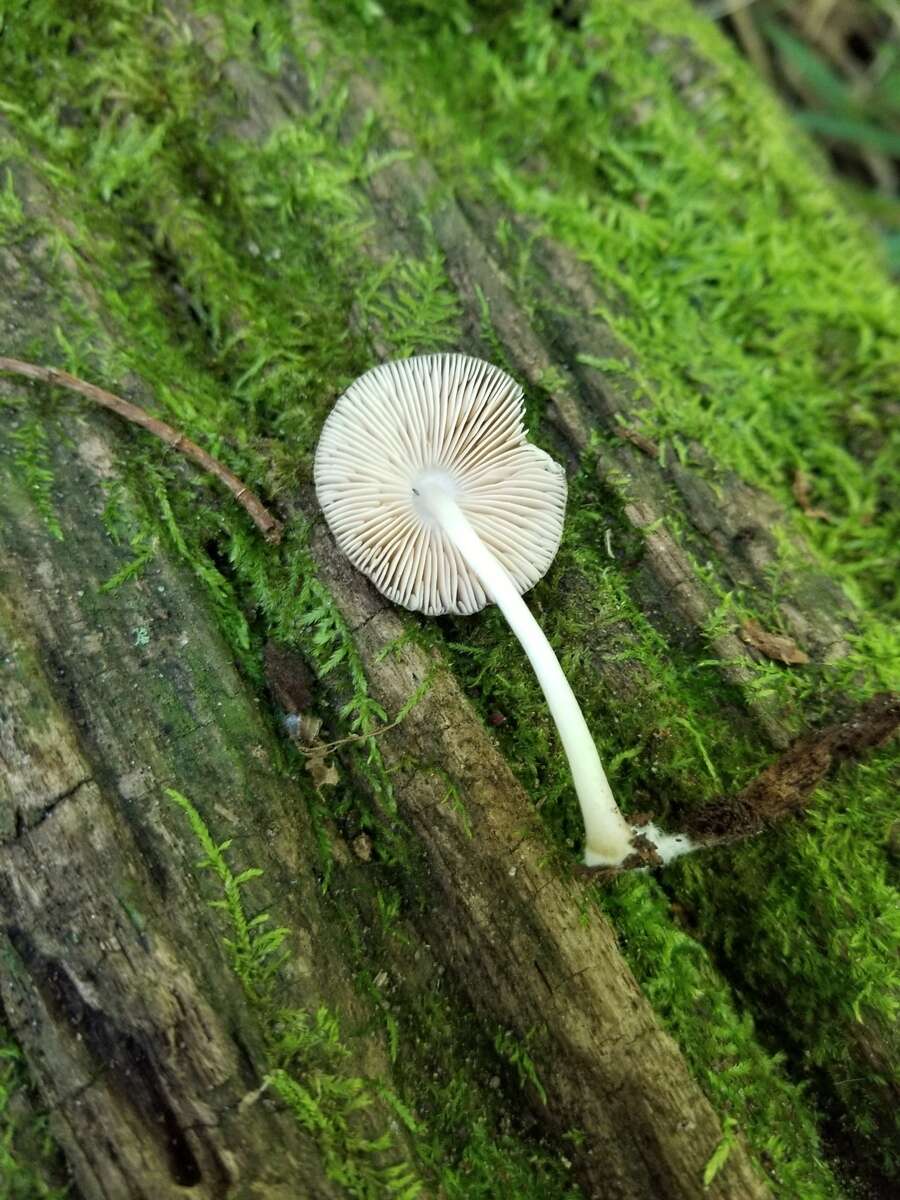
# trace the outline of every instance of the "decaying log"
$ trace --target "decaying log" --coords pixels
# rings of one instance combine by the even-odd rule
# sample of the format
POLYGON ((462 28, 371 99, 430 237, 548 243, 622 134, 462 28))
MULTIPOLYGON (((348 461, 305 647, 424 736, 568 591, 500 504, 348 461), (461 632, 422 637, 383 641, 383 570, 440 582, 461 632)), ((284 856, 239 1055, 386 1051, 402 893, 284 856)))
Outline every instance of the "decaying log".
MULTIPOLYGON (((193 836, 164 797, 168 787, 188 795, 217 835, 238 837, 243 864, 266 868, 253 896, 294 930, 285 1002, 308 1011, 323 1003, 365 1024, 370 1015, 355 989, 338 927, 318 885, 316 848, 301 786, 290 776, 263 693, 239 674, 187 564, 164 548, 127 588, 104 588, 124 562, 102 526, 103 486, 115 479, 129 493, 116 464, 136 446, 133 434, 67 402, 54 458, 54 509, 65 536, 50 533, 10 456, 0 458, 0 854, 0 1001, 22 1047, 82 1197, 338 1196, 315 1142, 271 1096, 258 1094, 268 1067, 258 1017, 231 970, 205 884, 197 879, 193 836)), ((708 1187, 703 1171, 723 1139, 723 1124, 637 985, 585 880, 551 863, 529 798, 444 662, 406 637, 405 620, 347 565, 318 519, 313 496, 304 492, 289 499, 290 518, 313 522, 312 560, 351 629, 375 697, 391 715, 423 691, 402 722, 379 737, 402 821, 414 832, 429 898, 405 919, 406 962, 419 961, 423 988, 440 971, 466 1015, 482 1029, 502 1027, 531 1049, 541 1084, 524 1089, 535 1124, 569 1160, 585 1195, 619 1200, 763 1197, 772 1194, 739 1135, 708 1187)), ((674 637, 694 638, 715 607, 692 556, 659 522, 675 494, 691 535, 727 586, 762 587, 777 551, 768 529, 778 514, 774 503, 734 477, 710 482, 679 462, 664 464, 630 423, 635 407, 627 386, 584 360, 625 354, 597 317, 597 285, 561 247, 537 240, 531 252, 541 328, 521 312, 494 231, 496 215, 446 199, 430 221, 463 309, 462 350, 490 357, 480 317, 484 303, 511 370, 535 388, 551 369, 558 380, 541 433, 573 464, 597 431, 610 435, 598 448, 598 470, 620 493, 626 520, 645 542, 633 589, 649 616, 674 637)), ((374 260, 419 251, 418 217, 441 182, 421 158, 393 162, 365 184, 374 260)), ((44 248, 34 244, 4 250, 8 292, 0 298, 6 350, 52 357, 56 299, 44 281, 44 248)), ((808 574, 780 602, 783 625, 819 661, 843 654, 852 619, 831 585, 808 574)), ((261 142, 285 113, 302 118, 307 95, 295 63, 277 78, 225 61, 222 72, 249 110, 240 135, 261 142)), ((786 714, 749 694, 722 716, 759 736, 776 754, 791 742, 786 714)), ((723 678, 740 694, 756 651, 731 629, 710 639, 723 678)), ((273 651, 269 679, 280 707, 304 708, 311 682, 273 651)), ((352 1070, 390 1082, 393 1067, 379 1034, 354 1041, 352 1070)), ((358 79, 353 84, 346 132, 381 103, 375 85, 358 79)), ((365 853, 345 873, 366 892, 365 853)), ((0 408, 0 443, 15 416, 0 408)), ((25 385, 6 379, 0 389, 19 396, 25 385)), ((328 681, 313 687, 317 701, 329 701, 328 681)), ((149 388, 134 378, 133 391, 149 404, 149 388)), ((74 291, 80 286, 78 263, 68 262, 74 291)), ((31 182, 31 202, 51 204, 31 182)), ((41 404, 45 392, 28 386, 29 400, 41 404)), ((221 54, 207 24, 209 53, 221 54)))
MULTIPOLYGON (((330 1194, 319 1163, 288 1117, 261 1107, 238 1108, 263 1078, 258 1033, 227 967, 193 875, 193 859, 165 812, 164 787, 188 793, 201 811, 239 828, 248 860, 264 864, 282 915, 301 931, 304 971, 293 983, 293 1002, 313 1006, 344 977, 315 894, 313 839, 272 764, 271 737, 211 628, 203 600, 182 569, 164 558, 131 589, 102 590, 121 563, 98 518, 99 484, 114 473, 111 445, 121 433, 89 414, 65 419, 72 445, 54 453, 63 483, 54 497, 66 540, 52 538, 5 460, 0 541, 4 566, 7 795, 2 798, 6 839, 0 853, 3 928, 16 968, 3 979, 3 1005, 53 1113, 53 1123, 86 1200, 130 1194, 163 1197, 188 1186, 210 1196, 264 1184, 267 1195, 330 1194), (290 826, 292 835, 265 840, 264 831, 290 826)), ((544 1121, 559 1134, 576 1126, 586 1139, 571 1155, 588 1194, 618 1197, 764 1196, 768 1190, 738 1143, 709 1192, 702 1189, 703 1168, 723 1136, 717 1118, 634 982, 605 920, 580 921, 578 883, 565 883, 543 864, 526 797, 450 675, 439 670, 427 694, 384 743, 402 815, 421 837, 435 898, 418 929, 459 981, 476 1014, 546 1043, 540 1071, 548 1102, 532 1097, 544 1121), (445 802, 446 774, 458 781, 471 827, 445 802), (441 766, 441 775, 400 766, 410 760, 441 766)), ((403 625, 320 532, 313 543, 316 559, 355 633, 379 699, 394 712, 414 693, 433 663, 411 645, 376 664, 379 650, 399 636, 403 625)), ((39 262, 19 262, 11 278, 40 278, 39 262)), ((45 318, 31 299, 31 336, 45 318)), ((345 991, 340 1006, 352 1012, 353 998, 345 991)), ((6 320, 22 322, 14 302, 6 320)))
POLYGON ((2 658, 0 720, 0 915, 4 952, 0 991, 7 1019, 25 1050, 82 1196, 111 1198, 238 1195, 333 1196, 314 1145, 287 1114, 264 1102, 241 1107, 241 1101, 261 1086, 265 1065, 257 1021, 227 963, 220 934, 195 875, 198 847, 163 795, 167 785, 185 790, 211 819, 239 830, 242 855, 266 860, 268 896, 295 925, 293 997, 315 1004, 334 999, 353 1012, 352 990, 318 914, 316 882, 298 848, 309 839, 271 839, 268 829, 304 828, 304 809, 293 804, 276 770, 271 735, 204 611, 204 601, 183 570, 163 561, 133 593, 101 592, 117 558, 103 534, 96 507, 97 482, 112 469, 107 430, 76 419, 70 424, 74 448, 60 499, 67 540, 53 539, 5 469, 0 529, 2 658))

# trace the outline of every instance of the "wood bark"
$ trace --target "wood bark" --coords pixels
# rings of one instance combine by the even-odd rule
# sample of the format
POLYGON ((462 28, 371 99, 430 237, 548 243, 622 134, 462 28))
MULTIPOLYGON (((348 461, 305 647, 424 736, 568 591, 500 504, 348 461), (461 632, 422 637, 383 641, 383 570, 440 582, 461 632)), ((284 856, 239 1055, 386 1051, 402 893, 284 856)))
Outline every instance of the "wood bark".
MULTIPOLYGON (((9 456, 0 459, 0 690, 0 926, 4 956, 0 1000, 27 1058, 82 1197, 336 1196, 315 1145, 284 1109, 266 1099, 249 1104, 267 1069, 258 1021, 228 966, 219 930, 195 878, 193 841, 164 800, 165 787, 183 790, 218 829, 238 828, 243 857, 267 870, 257 898, 295 928, 290 1003, 310 1008, 325 1000, 350 1015, 363 1011, 315 875, 313 838, 299 789, 286 774, 270 715, 235 667, 186 564, 163 552, 131 590, 103 591, 122 561, 101 528, 102 490, 135 440, 108 417, 76 411, 63 422, 69 442, 54 447, 55 505, 66 540, 51 537, 9 456)), ((558 1143, 574 1127, 585 1136, 565 1149, 585 1194, 611 1200, 760 1198, 772 1194, 740 1138, 708 1188, 702 1172, 723 1136, 723 1126, 622 959, 611 924, 597 914, 581 919, 584 883, 549 866, 530 800, 442 660, 403 638, 405 622, 346 562, 319 521, 312 536, 312 558, 352 630, 376 698, 393 714, 428 680, 428 688, 400 725, 380 739, 402 819, 420 846, 432 899, 408 921, 409 960, 420 951, 429 971, 445 971, 474 1019, 532 1044, 544 1093, 526 1090, 535 1121, 558 1143), (447 801, 448 780, 458 792, 464 812, 447 801)), ((724 477, 717 492, 691 468, 657 461, 627 428, 629 393, 578 356, 625 353, 596 316, 597 285, 560 247, 535 243, 532 263, 547 334, 522 313, 492 233, 496 214, 445 202, 432 222, 464 311, 464 350, 490 358, 479 316, 484 297, 511 370, 534 387, 551 367, 566 380, 547 411, 547 431, 567 461, 578 459, 596 429, 619 436, 599 451, 598 471, 621 482, 626 518, 645 540, 634 588, 650 617, 676 637, 692 639, 716 607, 689 554, 657 523, 675 494, 692 537, 726 584, 763 588, 777 552, 769 530, 778 508, 737 478, 724 477)), ((368 184, 373 258, 417 252, 417 215, 439 182, 426 162, 394 162, 368 184)), ((55 301, 42 281, 44 248, 8 250, 0 315, 10 347, 51 343, 55 301)), ((851 620, 828 581, 807 575, 781 606, 785 627, 818 658, 842 654, 851 620)), ((227 75, 251 110, 243 134, 260 140, 285 111, 302 117, 305 91, 293 65, 276 82, 232 63, 227 75)), ((722 715, 781 750, 788 742, 784 713, 750 698, 722 715)), ((711 642, 726 679, 740 689, 755 651, 733 632, 711 642)), ((391 1067, 379 1038, 356 1050, 359 1072, 389 1078, 391 1067)), ((356 79, 347 130, 380 100, 371 84, 356 79)), ((314 496, 293 497, 293 516, 316 521, 314 496)))
MULTIPOLYGON (((227 963, 194 874, 196 848, 166 810, 163 787, 177 784, 215 812, 238 811, 248 853, 262 852, 264 822, 286 822, 285 798, 264 749, 271 738, 183 573, 164 563, 131 604, 96 602, 110 561, 93 511, 85 511, 83 486, 105 458, 104 431, 72 428, 89 466, 75 458, 64 472, 71 522, 64 545, 48 538, 11 479, 3 479, 2 746, 0 881, 4 965, 0 987, 6 1017, 24 1048, 82 1196, 108 1198, 245 1195, 334 1195, 311 1141, 285 1113, 240 1102, 262 1082, 260 1033, 227 963), (146 622, 153 632, 147 650, 135 652, 134 631, 146 622)), ((327 938, 312 921, 301 932, 308 951, 296 989, 321 995, 317 977, 340 979, 327 938)), ((314 893, 314 881, 277 849, 266 855, 279 886, 314 893)))
MULTIPOLYGON (((4 456, 0 541, 0 636, 3 670, 0 674, 0 918, 4 948, 0 992, 5 1015, 26 1053, 82 1196, 97 1197, 252 1196, 336 1195, 311 1140, 286 1113, 265 1102, 242 1104, 261 1084, 265 1067, 258 1024, 227 964, 220 933, 196 878, 197 845, 164 797, 168 785, 187 791, 212 821, 237 825, 243 855, 267 862, 267 889, 255 898, 289 908, 295 927, 293 997, 313 1005, 330 998, 353 1012, 357 1004, 331 935, 323 929, 317 885, 300 848, 310 842, 305 818, 280 775, 272 733, 209 620, 204 599, 187 572, 164 557, 134 591, 103 592, 119 558, 99 520, 100 483, 115 476, 112 448, 122 432, 107 421, 67 419, 71 442, 61 453, 59 504, 66 540, 51 538, 4 456), (289 825, 298 838, 271 837, 289 825)), ((23 312, 40 327, 46 312, 16 290, 5 303, 4 321, 21 331, 23 312)), ((40 263, 15 263, 12 278, 39 277, 40 263)))
MULTIPOLYGON (((63 537, 49 530, 15 461, 15 410, 0 407, 0 1015, 20 1044, 82 1200, 168 1200, 177 1197, 337 1197, 317 1144, 285 1108, 260 1092, 268 1067, 259 1019, 230 965, 222 923, 208 906, 218 895, 198 875, 199 843, 165 793, 171 787, 188 795, 213 829, 227 829, 237 842, 242 866, 265 864, 265 881, 249 885, 254 913, 272 907, 292 928, 285 1003, 314 1012, 321 1003, 360 1023, 364 1009, 323 904, 306 807, 288 778, 272 722, 233 661, 189 567, 164 552, 130 589, 105 587, 131 553, 108 538, 101 517, 111 485, 122 482, 118 461, 135 447, 119 420, 70 410, 56 424, 54 501, 63 537)), ((52 342, 56 299, 47 282, 50 248, 34 240, 2 252, 0 322, 10 343, 52 342)), ((348 1073, 388 1077, 387 1052, 375 1035, 355 1045, 348 1073)), ((16 181, 35 214, 51 201, 35 178, 20 171, 16 181)), ((20 386, 0 379, 0 396, 20 386)), ((359 1133, 379 1132, 364 1116, 359 1133)))
MULTIPOLYGON (((262 1082, 260 1036, 227 966, 195 880, 189 837, 165 811, 164 787, 189 794, 201 810, 238 824, 247 859, 264 863, 283 912, 290 879, 290 919, 301 926, 303 974, 294 982, 293 1002, 317 1004, 325 981, 346 981, 340 1000, 350 1012, 355 1006, 316 895, 311 836, 287 784, 273 770, 272 736, 210 625, 203 600, 182 567, 163 558, 134 591, 102 591, 119 564, 98 517, 99 484, 114 473, 111 443, 129 435, 92 414, 64 420, 72 442, 53 453, 61 483, 54 499, 66 540, 53 539, 5 458, 0 528, 4 607, 3 845, 0 854, 0 909, 10 968, 2 976, 2 997, 8 1020, 24 1047, 83 1197, 206 1195, 329 1195, 330 1189, 310 1145, 284 1113, 240 1102, 262 1082), (291 835, 267 840, 263 831, 291 826, 291 835)), ((703 1168, 723 1136, 717 1118, 638 988, 605 920, 580 921, 577 885, 558 878, 544 865, 527 798, 451 676, 439 667, 426 696, 384 742, 401 813, 421 839, 435 898, 417 931, 455 977, 477 1016, 543 1042, 540 1076, 548 1097, 531 1096, 541 1120, 558 1134, 577 1126, 586 1136, 575 1156, 578 1176, 589 1195, 623 1197, 765 1196, 769 1191, 738 1145, 709 1192, 702 1187, 703 1168), (445 802, 447 774, 458 783, 471 826, 445 802)), ((321 528, 312 543, 317 564, 355 633, 377 696, 391 712, 400 708, 436 664, 412 645, 379 661, 379 652, 403 632, 401 620, 345 561, 321 528)), ((3 316, 20 336, 42 327, 51 298, 34 289, 30 298, 14 292, 3 316)), ((7 263, 13 280, 40 279, 41 263, 35 259, 7 263)))

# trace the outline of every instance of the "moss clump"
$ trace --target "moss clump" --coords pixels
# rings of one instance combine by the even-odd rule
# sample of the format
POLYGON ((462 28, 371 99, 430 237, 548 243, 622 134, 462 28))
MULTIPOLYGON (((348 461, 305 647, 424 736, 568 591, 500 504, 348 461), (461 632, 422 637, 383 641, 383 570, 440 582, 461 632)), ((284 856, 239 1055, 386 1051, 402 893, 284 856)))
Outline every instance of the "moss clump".
POLYGON ((815 1198, 838 1197, 844 1193, 828 1165, 818 1126, 819 1115, 806 1087, 785 1080, 784 1055, 762 1044, 751 1016, 736 1004, 734 995, 718 973, 715 962, 684 920, 683 908, 672 904, 657 882, 631 876, 598 898, 603 910, 617 923, 621 949, 670 1033, 683 1048, 694 1073, 721 1114, 738 1123, 766 1169, 778 1195, 815 1198))
MULTIPOLYGON (((841 662, 796 675, 760 664, 746 690, 773 691, 796 726, 826 712, 833 691, 864 696, 886 676, 896 645, 880 620, 891 545, 887 439, 879 413, 895 378, 896 298, 879 276, 872 249, 823 184, 809 155, 740 66, 686 6, 592 6, 569 25, 535 2, 494 10, 482 5, 369 4, 319 4, 317 32, 348 65, 377 50, 385 105, 466 199, 501 203, 559 239, 593 268, 604 297, 601 313, 632 352, 642 427, 677 456, 696 436, 716 461, 789 503, 792 472, 802 466, 834 521, 805 527, 828 571, 859 601, 852 653, 841 662)), ((309 483, 309 457, 322 417, 344 385, 379 355, 455 346, 460 310, 427 219, 416 227, 419 256, 367 254, 374 213, 365 188, 399 152, 385 150, 376 117, 350 121, 341 91, 286 10, 259 2, 210 5, 188 23, 174 23, 153 6, 40 3, 4 30, 5 175, 0 230, 5 244, 42 244, 64 305, 60 344, 11 347, 128 391, 139 378, 153 390, 141 396, 269 497, 309 483), (242 73, 278 79, 285 105, 269 110, 242 73), (69 296, 51 258, 76 265, 83 287, 69 296), (31 205, 21 163, 42 179, 49 202, 31 205), (283 50, 301 65, 303 79, 282 65, 283 50)), ((671 915, 657 886, 634 881, 606 898, 634 967, 720 1110, 739 1120, 774 1178, 808 1196, 835 1192, 820 1156, 815 1107, 795 1086, 807 1062, 828 1062, 855 1008, 882 1017, 883 929, 867 918, 865 896, 880 898, 880 832, 870 819, 890 795, 882 775, 859 772, 839 807, 822 807, 801 853, 750 848, 737 854, 730 888, 704 860, 665 882, 698 923, 689 935, 671 915), (791 1079, 728 988, 741 987, 766 1032, 773 996, 824 997, 817 1023, 792 1023, 791 1079), (813 873, 814 859, 837 900, 820 913, 825 939, 796 908, 794 871, 813 873), (753 980, 732 950, 752 911, 753 980), (839 859, 852 837, 865 886, 852 887, 839 859), (851 947, 860 970, 829 975, 834 947, 851 947), (747 907, 765 879, 768 903, 747 907)), ((742 784, 766 759, 737 689, 726 686, 702 642, 676 646, 643 613, 626 564, 641 546, 622 518, 614 479, 598 488, 589 460, 575 488, 567 537, 554 573, 532 596, 572 677, 625 802, 635 808, 663 796, 677 808, 742 784), (610 529, 617 558, 597 552, 599 529, 610 529)), ((379 719, 349 633, 312 571, 299 527, 270 552, 216 491, 154 448, 130 438, 127 473, 146 515, 122 524, 108 495, 106 525, 130 555, 107 586, 126 587, 162 544, 176 551, 202 582, 243 672, 259 683, 263 638, 303 645, 343 697, 343 727, 367 733, 379 719)), ((503 712, 502 744, 541 806, 550 842, 563 851, 578 838, 575 804, 533 681, 494 613, 464 625, 408 626, 444 646, 481 710, 503 712)), ((457 1192, 493 1170, 524 1181, 527 1152, 502 1141, 467 1075, 450 1070, 429 1094, 449 1115, 432 1147, 458 1165, 457 1192), (454 1119, 473 1134, 454 1138, 454 1119)), ((377 846, 407 896, 416 894, 416 856, 394 814, 389 782, 372 741, 359 751, 377 803, 342 786, 335 811, 379 832, 377 846)), ((466 1031, 443 1035, 438 1010, 411 1016, 394 1034, 449 1050, 466 1031)), ((523 255, 516 278, 524 308, 540 324, 542 304, 523 255)), ((410 1070, 410 1091, 428 1086, 425 1050, 410 1070)), ((753 613, 758 597, 721 595, 721 618, 730 602, 753 613)), ((47 521, 53 521, 50 479, 39 476, 47 521)), ((861 1125, 875 1122, 861 1087, 856 1108, 861 1125)), ((490 311, 483 306, 480 335, 491 345, 490 311)), ((529 412, 539 421, 545 396, 534 395, 529 412)), ((44 471, 39 445, 28 460, 44 471)))
POLYGON ((861 1136, 871 1140, 875 1167, 890 1179, 900 1168, 896 1152, 898 1124, 890 1093, 895 1072, 900 974, 890 949, 900 942, 900 924, 895 887, 889 877, 888 836, 895 816, 894 755, 887 750, 860 767, 843 769, 834 781, 823 788, 806 827, 794 826, 776 837, 764 836, 735 853, 724 854, 716 872, 703 869, 700 862, 683 862, 666 884, 688 912, 690 928, 739 986, 761 1018, 766 1044, 779 1044, 792 1059, 794 1070, 815 1082, 821 1108, 829 1116, 829 1134, 839 1142, 861 1136), (735 890, 743 898, 744 922, 721 921, 721 912, 730 912, 735 890), (815 931, 815 936, 797 937, 800 930, 815 931), (770 885, 759 889, 758 880, 769 877, 770 885), (866 916, 848 922, 850 913, 866 916), (872 1093, 881 1099, 873 1110, 872 1093))
MULTIPOLYGON (((217 843, 196 808, 181 794, 169 790, 169 797, 185 814, 205 856, 198 866, 216 876, 222 895, 209 903, 222 912, 227 928, 225 943, 232 967, 260 1021, 270 1065, 263 1086, 275 1092, 319 1146, 327 1174, 349 1196, 361 1198, 399 1197, 412 1200, 426 1189, 461 1200, 496 1195, 498 1187, 522 1200, 577 1200, 578 1193, 567 1180, 567 1164, 538 1144, 522 1140, 517 1122, 504 1117, 483 1071, 491 1051, 461 1037, 462 1019, 437 988, 409 992, 398 1019, 388 1023, 402 1096, 378 1079, 348 1074, 343 1064, 349 1053, 338 1016, 321 1005, 314 1013, 285 1006, 282 972, 289 959, 290 930, 275 925, 267 912, 250 917, 245 904, 245 886, 264 872, 251 866, 235 874, 230 864, 230 842, 217 843), (416 1157, 411 1163, 401 1155, 407 1145, 416 1157)), ((390 940, 401 934, 396 897, 380 889, 375 892, 380 919, 372 922, 378 946, 362 951, 357 922, 345 920, 350 955, 361 962, 391 959, 390 940)), ((376 1008, 390 1014, 368 968, 362 967, 361 988, 370 994, 376 1008)), ((510 1050, 520 1071, 535 1073, 528 1057, 515 1045, 510 1050)))
POLYGON ((244 897, 246 884, 264 873, 253 866, 235 874, 229 863, 230 840, 217 844, 195 806, 182 794, 169 789, 169 799, 183 811, 205 856, 198 867, 209 870, 217 879, 223 894, 210 905, 223 911, 228 933, 224 940, 233 969, 259 1019, 265 1040, 269 1070, 262 1083, 281 1098, 302 1128, 313 1137, 320 1150, 327 1175, 352 1198, 401 1196, 409 1200, 420 1194, 422 1184, 408 1164, 397 1156, 400 1149, 388 1130, 380 1133, 369 1128, 372 1109, 387 1099, 411 1131, 416 1129, 414 1118, 387 1087, 340 1070, 341 1060, 347 1055, 337 1018, 323 1005, 315 1013, 278 1006, 276 987, 289 953, 285 946, 290 930, 273 925, 267 912, 248 917, 244 897))

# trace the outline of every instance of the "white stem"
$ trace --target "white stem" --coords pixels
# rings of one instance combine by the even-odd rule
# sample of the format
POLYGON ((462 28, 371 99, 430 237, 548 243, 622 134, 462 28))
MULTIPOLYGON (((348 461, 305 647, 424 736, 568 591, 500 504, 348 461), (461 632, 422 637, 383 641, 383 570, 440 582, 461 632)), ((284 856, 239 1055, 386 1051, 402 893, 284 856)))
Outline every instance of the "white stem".
POLYGON ((520 595, 510 576, 482 541, 455 500, 439 483, 420 478, 415 489, 421 506, 437 521, 479 580, 490 598, 500 608, 528 656, 543 691, 566 753, 584 821, 586 838, 585 861, 589 866, 618 865, 631 853, 631 842, 634 832, 624 819, 615 801, 593 740, 578 703, 549 642, 520 595))

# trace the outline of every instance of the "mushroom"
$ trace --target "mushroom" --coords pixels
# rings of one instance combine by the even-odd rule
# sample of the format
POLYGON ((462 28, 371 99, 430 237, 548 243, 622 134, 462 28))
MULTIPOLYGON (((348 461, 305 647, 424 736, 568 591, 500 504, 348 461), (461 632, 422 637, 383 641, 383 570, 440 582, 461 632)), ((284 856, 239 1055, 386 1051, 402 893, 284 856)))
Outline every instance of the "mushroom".
POLYGON ((315 489, 328 524, 342 552, 395 604, 430 615, 477 613, 491 600, 500 608, 531 662, 566 751, 585 826, 585 863, 590 866, 618 866, 633 853, 636 834, 652 841, 666 860, 682 851, 684 839, 664 838, 651 826, 631 828, 617 806, 585 719, 552 647, 520 595, 541 579, 555 557, 562 533, 567 489, 564 468, 526 439, 522 388, 500 368, 464 354, 433 354, 389 362, 367 371, 339 398, 324 425, 315 456, 315 489))

